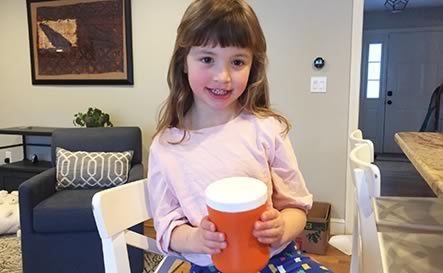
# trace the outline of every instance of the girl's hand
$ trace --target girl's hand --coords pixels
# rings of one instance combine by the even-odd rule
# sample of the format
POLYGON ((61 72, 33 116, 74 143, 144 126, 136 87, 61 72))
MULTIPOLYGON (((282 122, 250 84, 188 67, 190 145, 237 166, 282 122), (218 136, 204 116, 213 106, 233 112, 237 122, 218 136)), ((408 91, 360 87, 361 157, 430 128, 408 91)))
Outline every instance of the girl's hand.
POLYGON ((202 220, 199 226, 196 230, 192 242, 196 244, 197 252, 201 253, 210 254, 215 254, 220 253, 222 249, 226 248, 225 238, 224 234, 216 231, 215 224, 208 220, 207 216, 202 219, 202 220))
POLYGON ((274 247, 278 247, 283 243, 282 240, 285 230, 285 222, 280 212, 274 208, 270 208, 261 215, 260 220, 256 222, 254 227, 253 234, 258 240, 260 242, 264 244, 268 244, 274 247))

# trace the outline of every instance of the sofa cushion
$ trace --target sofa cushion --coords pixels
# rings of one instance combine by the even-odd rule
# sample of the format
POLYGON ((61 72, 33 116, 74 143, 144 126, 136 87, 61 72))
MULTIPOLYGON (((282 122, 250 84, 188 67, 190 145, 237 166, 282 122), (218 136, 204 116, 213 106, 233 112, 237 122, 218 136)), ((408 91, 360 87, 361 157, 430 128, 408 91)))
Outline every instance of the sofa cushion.
POLYGON ((77 189, 81 188, 85 189, 110 187, 120 185, 127 182, 130 167, 133 154, 133 151, 117 152, 93 152, 77 151, 73 152, 60 148, 56 148, 56 170, 57 168, 56 177, 57 181, 56 190, 69 189, 77 189))
POLYGON ((94 194, 103 189, 83 189, 81 190, 65 190, 57 192, 34 207, 33 212, 33 227, 36 232, 69 232, 73 231, 77 232, 82 231, 92 231, 97 230, 92 210, 92 198, 94 194))

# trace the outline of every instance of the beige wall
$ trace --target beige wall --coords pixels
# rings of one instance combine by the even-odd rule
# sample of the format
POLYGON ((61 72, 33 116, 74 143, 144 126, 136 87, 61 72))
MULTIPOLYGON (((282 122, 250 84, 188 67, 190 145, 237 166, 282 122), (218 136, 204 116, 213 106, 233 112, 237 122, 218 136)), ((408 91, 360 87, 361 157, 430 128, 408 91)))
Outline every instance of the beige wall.
MULTIPOLYGON (((250 0, 260 19, 268 40, 270 65, 269 70, 272 103, 274 107, 287 115, 295 126, 290 135, 306 180, 316 199, 333 203, 333 218, 344 218, 345 210, 346 159, 351 38, 352 0, 333 1, 319 0, 284 0, 274 1, 250 0), (328 92, 324 94, 310 94, 309 89, 310 77, 314 75, 324 75, 328 77, 328 92), (317 55, 326 58, 327 65, 321 72, 312 70, 312 62, 317 55)), ((140 126, 144 133, 144 146, 146 154, 155 124, 155 119, 159 104, 166 97, 167 91, 165 76, 178 22, 189 1, 174 1, 132 0, 133 41, 135 85, 130 87, 114 86, 31 86, 29 47, 25 1, 2 0, 0 4, 0 32, 2 39, 0 46, 0 127, 24 125, 57 126, 72 126, 73 115, 79 111, 84 111, 89 106, 98 107, 111 114, 115 125, 131 125, 140 126)), ((0 151, 0 161, 5 153, 0 151)), ((4 136, 0 142, 5 142, 4 136)))

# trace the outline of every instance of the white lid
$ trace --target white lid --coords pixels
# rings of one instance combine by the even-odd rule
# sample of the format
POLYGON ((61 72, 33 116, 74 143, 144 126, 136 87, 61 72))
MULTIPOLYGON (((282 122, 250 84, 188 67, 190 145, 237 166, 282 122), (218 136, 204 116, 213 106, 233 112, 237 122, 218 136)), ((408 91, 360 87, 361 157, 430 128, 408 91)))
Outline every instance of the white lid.
POLYGON ((246 177, 231 177, 216 181, 209 185, 205 190, 206 202, 209 207, 216 210, 226 212, 240 212, 254 209, 264 204, 267 199, 267 187, 264 182, 261 181, 254 178, 246 177))

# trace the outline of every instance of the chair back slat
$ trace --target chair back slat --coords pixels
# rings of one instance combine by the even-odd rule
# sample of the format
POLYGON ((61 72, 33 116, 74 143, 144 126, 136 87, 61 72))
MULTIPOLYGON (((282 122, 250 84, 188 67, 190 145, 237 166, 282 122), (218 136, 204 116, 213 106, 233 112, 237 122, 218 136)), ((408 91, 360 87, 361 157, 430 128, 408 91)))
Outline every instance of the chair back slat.
POLYGON ((381 177, 379 168, 375 165, 370 163, 368 160, 370 157, 371 149, 368 144, 362 143, 356 147, 351 151, 350 156, 350 162, 352 170, 359 168, 363 170, 367 175, 366 186, 368 189, 371 197, 379 197, 380 195, 381 182, 380 179, 381 177))
POLYGON ((357 140, 355 141, 361 140, 363 139, 363 135, 361 130, 359 129, 354 130, 352 133, 351 131, 350 139, 353 140, 357 140))
POLYGON ((144 179, 136 181, 102 191, 95 194, 92 201, 93 207, 93 211, 99 233, 102 238, 106 238, 111 237, 120 232, 127 229, 132 226, 148 220, 150 216, 148 208, 147 179, 144 179))
POLYGON ((159 255, 163 255, 158 249, 155 240, 146 236, 144 236, 138 233, 129 230, 125 230, 125 239, 127 244, 136 247, 159 255))
POLYGON ((367 155, 363 158, 366 162, 370 163, 374 162, 374 146, 371 140, 367 139, 363 139, 363 135, 361 130, 359 129, 355 129, 350 135, 349 140, 351 145, 351 149, 353 149, 359 145, 361 144, 365 144, 369 145, 369 151, 367 155))

